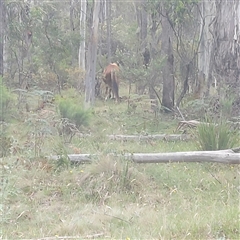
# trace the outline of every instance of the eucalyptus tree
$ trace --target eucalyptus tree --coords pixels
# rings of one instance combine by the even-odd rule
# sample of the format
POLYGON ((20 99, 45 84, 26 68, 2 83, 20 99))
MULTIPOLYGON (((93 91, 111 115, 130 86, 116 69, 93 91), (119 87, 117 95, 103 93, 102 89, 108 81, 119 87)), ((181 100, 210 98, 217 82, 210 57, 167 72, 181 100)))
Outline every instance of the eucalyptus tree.
POLYGON ((3 76, 4 70, 4 63, 3 65, 4 59, 4 31, 5 25, 4 27, 5 17, 4 12, 5 14, 4 5, 4 0, 0 0, 0 75, 3 76))
POLYGON ((218 90, 220 93, 224 86, 228 88, 232 92, 239 93, 240 83, 239 79, 240 71, 239 72, 240 66, 240 4, 239 0, 233 0, 229 1, 215 1, 211 2, 207 1, 201 1, 199 4, 201 15, 200 13, 201 28, 203 35, 201 39, 198 64, 199 74, 199 81, 202 86, 202 95, 209 96, 209 89, 213 84, 216 88, 218 84, 218 90))
POLYGON ((174 64, 173 43, 174 42, 173 35, 173 30, 170 24, 168 16, 169 14, 169 10, 165 5, 163 2, 162 11, 162 26, 161 47, 161 53, 163 58, 165 58, 165 63, 162 68, 163 87, 162 92, 162 105, 164 109, 165 112, 170 112, 173 110, 175 101, 175 85, 174 68, 174 64))
POLYGON ((79 66, 85 73, 86 69, 86 33, 86 25, 87 7, 87 1, 85 0, 81 0, 80 11, 80 38, 79 55, 79 66))
POLYGON ((104 1, 106 8, 106 16, 107 32, 107 59, 108 63, 110 63, 112 59, 111 44, 111 31, 112 33, 111 27, 112 29, 111 24, 112 21, 111 20, 112 15, 111 17, 111 9, 112 3, 111 5, 111 0, 106 0, 108 1, 104 1))
POLYGON ((159 64, 159 70, 155 69, 159 75, 155 77, 161 80, 154 83, 148 78, 149 82, 154 87, 162 83, 160 91, 162 95, 161 103, 165 110, 173 110, 174 107, 179 105, 187 92, 191 93, 197 98, 201 98, 208 95, 212 84, 216 85, 216 82, 230 86, 233 89, 238 89, 239 83, 239 28, 240 18, 239 1, 235 0, 231 1, 209 1, 185 0, 163 1, 156 0, 154 1, 141 1, 142 5, 138 2, 138 7, 142 7, 141 11, 137 11, 138 29, 139 36, 143 27, 139 13, 144 13, 144 9, 147 9, 147 20, 144 21, 147 25, 147 37, 144 43, 150 46, 151 66, 158 59, 162 58, 163 64, 159 64), (177 99, 175 104, 175 98, 177 99))
POLYGON ((9 81, 15 77, 18 79, 18 83, 21 87, 25 88, 27 84, 27 79, 29 75, 29 71, 25 67, 30 65, 32 60, 31 56, 32 38, 31 20, 30 11, 30 4, 26 3, 23 1, 10 1, 5 2, 5 29, 4 33, 8 41, 5 42, 4 50, 6 55, 5 54, 6 73, 9 73, 11 77, 9 81))
POLYGON ((93 5, 92 23, 90 37, 88 46, 87 59, 87 68, 85 80, 85 99, 84 104, 86 109, 90 108, 94 104, 95 98, 95 86, 96 66, 97 57, 98 37, 99 16, 100 8, 100 1, 96 0, 94 0, 93 5))

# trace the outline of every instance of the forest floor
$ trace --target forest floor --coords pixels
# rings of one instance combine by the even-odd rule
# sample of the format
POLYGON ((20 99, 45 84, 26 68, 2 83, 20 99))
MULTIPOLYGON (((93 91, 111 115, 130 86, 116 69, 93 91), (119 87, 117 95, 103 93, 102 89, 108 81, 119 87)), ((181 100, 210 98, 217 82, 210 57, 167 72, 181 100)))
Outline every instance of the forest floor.
MULTIPOLYGON (((95 108, 91 112, 89 125, 73 136, 70 142, 58 133, 57 126, 59 118, 55 104, 50 104, 36 111, 33 102, 28 111, 21 110, 14 120, 9 123, 8 134, 11 138, 10 152, 7 157, 1 159, 2 184, 1 189, 1 239, 87 239, 92 238, 109 239, 239 239, 239 194, 240 188, 239 177, 240 169, 238 165, 230 165, 211 163, 175 163, 153 164, 139 164, 109 155, 107 153, 115 153, 119 154, 128 153, 189 151, 198 150, 197 141, 183 141, 169 142, 156 140, 140 141, 123 141, 109 140, 107 134, 128 134, 145 135, 167 133, 174 133, 180 119, 151 111, 149 103, 144 97, 133 102, 124 101, 116 105, 113 101, 104 102, 97 99, 95 108), (59 154, 65 157, 67 153, 93 153, 97 155, 91 164, 72 165, 63 157, 58 161, 47 159, 46 156, 59 154)), ((70 97, 83 101, 71 91, 70 97)))

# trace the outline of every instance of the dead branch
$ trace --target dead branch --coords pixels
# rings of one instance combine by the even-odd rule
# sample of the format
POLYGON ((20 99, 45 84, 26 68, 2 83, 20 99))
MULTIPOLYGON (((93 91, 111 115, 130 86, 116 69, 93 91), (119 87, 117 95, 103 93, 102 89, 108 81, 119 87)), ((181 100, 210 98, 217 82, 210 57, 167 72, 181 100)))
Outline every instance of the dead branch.
POLYGON ((53 237, 46 237, 35 239, 28 239, 31 240, 50 240, 63 239, 61 240, 68 239, 92 239, 101 237, 105 234, 103 233, 96 233, 98 234, 94 234, 83 236, 60 236, 56 235, 53 237))
POLYGON ((227 150, 223 151, 206 151, 184 152, 162 153, 155 153, 147 154, 143 153, 133 154, 132 156, 132 160, 137 163, 161 163, 182 162, 213 162, 217 163, 234 164, 240 164, 240 153, 235 153, 231 150, 227 150))
POLYGON ((108 135, 109 139, 112 140, 119 140, 126 141, 130 140, 134 141, 147 140, 156 140, 173 141, 184 141, 191 140, 193 137, 191 135, 183 134, 169 134, 171 135, 165 134, 158 134, 156 135, 108 135))
MULTIPOLYGON (((239 148, 235 149, 231 149, 215 151, 202 151, 182 152, 160 153, 137 153, 129 154, 131 153, 121 154, 108 154, 109 156, 125 158, 127 160, 132 161, 136 163, 156 163, 189 162, 210 162, 230 164, 240 164, 240 153, 235 153, 234 151, 239 151, 239 148)), ((91 154, 71 154, 67 156, 71 162, 78 163, 91 163, 95 159, 101 155, 91 154)), ((50 159, 57 160, 61 157, 57 156, 52 156, 48 158, 50 159)))
POLYGON ((201 122, 196 120, 190 120, 188 121, 180 121, 177 128, 175 132, 176 132, 183 128, 184 127, 194 128, 198 126, 200 124, 202 124, 209 125, 210 123, 201 122))

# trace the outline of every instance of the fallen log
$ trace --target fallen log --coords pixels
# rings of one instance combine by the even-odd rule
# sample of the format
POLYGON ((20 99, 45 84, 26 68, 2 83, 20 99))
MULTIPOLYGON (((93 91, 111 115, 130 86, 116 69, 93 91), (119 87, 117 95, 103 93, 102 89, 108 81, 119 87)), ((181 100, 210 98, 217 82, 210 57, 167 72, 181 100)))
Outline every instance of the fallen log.
MULTIPOLYGON (((142 153, 112 154, 108 154, 109 156, 120 157, 130 160, 136 163, 161 163, 184 162, 210 162, 230 164, 240 164, 240 153, 235 153, 233 150, 229 149, 228 150, 210 151, 202 151, 182 152, 160 153, 142 153)), ((101 155, 92 154, 69 154, 68 157, 71 162, 78 163, 90 163, 97 158, 101 155)), ((58 160, 61 156, 51 156, 50 159, 58 160)))
POLYGON ((49 156, 48 159, 57 160, 58 160, 62 157, 68 157, 71 162, 76 163, 91 163, 93 161, 93 157, 97 157, 96 156, 95 154, 68 154, 67 156, 63 156, 57 155, 49 156))
POLYGON ((194 152, 184 152, 162 153, 150 153, 152 154, 144 153, 137 153, 132 155, 132 160, 137 163, 159 163, 180 162, 213 162, 217 163, 236 164, 240 164, 240 153, 235 153, 232 151, 196 151, 194 152))
POLYGON ((186 141, 194 138, 193 137, 193 136, 185 134, 169 134, 171 135, 165 134, 159 134, 155 135, 108 135, 109 139, 112 140, 132 141, 149 140, 157 140, 174 141, 186 141))

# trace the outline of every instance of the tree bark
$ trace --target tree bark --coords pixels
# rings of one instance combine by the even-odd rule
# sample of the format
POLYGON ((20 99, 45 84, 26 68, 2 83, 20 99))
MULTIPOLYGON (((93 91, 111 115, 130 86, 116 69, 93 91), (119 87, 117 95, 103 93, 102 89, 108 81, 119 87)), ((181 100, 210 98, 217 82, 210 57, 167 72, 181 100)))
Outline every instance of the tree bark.
POLYGON ((107 0, 106 3, 106 13, 107 17, 106 21, 107 25, 107 54, 108 64, 111 63, 112 56, 111 49, 111 0, 107 0))
POLYGON ((231 87, 231 90, 239 91, 240 57, 240 5, 239 0, 235 0, 231 1, 203 1, 200 3, 201 11, 201 26, 202 36, 200 44, 198 62, 199 76, 198 74, 197 90, 199 93, 199 97, 203 97, 204 94, 209 95, 209 90, 213 82, 221 87, 217 89, 221 89, 224 84, 231 87))
POLYGON ((198 77, 197 81, 193 90, 197 98, 202 98, 206 89, 207 84, 206 83, 211 81, 210 79, 212 78, 210 65, 212 61, 211 62, 211 57, 213 53, 213 34, 212 36, 213 28, 213 22, 215 18, 216 9, 215 6, 215 2, 213 1, 201 1, 199 4, 201 14, 200 15, 200 23, 201 21, 199 37, 200 35, 200 41, 198 57, 198 77))
POLYGON ((4 66, 3 62, 4 60, 3 56, 4 42, 4 17, 3 13, 4 13, 3 9, 4 5, 3 0, 0 0, 0 76, 3 76, 4 71, 3 66, 4 66))
MULTIPOLYGON (((72 0, 70 0, 70 8, 69 17, 70 25, 70 29, 73 33, 75 31, 74 20, 73 21, 74 15, 74 1, 72 0)), ((71 63, 73 67, 75 56, 75 50, 73 41, 71 41, 71 63)))
POLYGON ((161 44, 162 54, 166 59, 165 66, 163 66, 162 77, 163 75, 163 84, 162 101, 162 105, 164 109, 165 112, 171 112, 174 107, 175 82, 174 77, 174 68, 173 70, 174 59, 172 46, 173 38, 173 34, 171 26, 168 19, 166 10, 163 10, 162 27, 162 31, 161 44))
POLYGON ((87 75, 86 73, 85 84, 85 105, 84 103, 85 109, 87 109, 94 105, 95 95, 95 85, 96 65, 97 56, 98 36, 99 15, 100 7, 100 1, 96 0, 94 2, 93 18, 93 22, 92 26, 91 33, 88 50, 87 75))
POLYGON ((239 0, 233 0, 231 1, 215 1, 216 7, 216 20, 214 21, 213 28, 214 46, 215 48, 213 54, 212 63, 215 76, 220 85, 225 85, 230 86, 231 90, 238 94, 240 85, 239 81, 240 69, 240 4, 239 0))
MULTIPOLYGON (((146 0, 135 1, 136 16, 138 25, 137 35, 138 41, 137 51, 138 61, 138 65, 143 67, 145 65, 146 69, 147 68, 150 60, 150 54, 148 55, 149 52, 147 48, 147 37, 148 15, 146 10, 146 6, 147 2, 146 0)), ((137 93, 142 94, 144 91, 147 84, 146 83, 141 81, 137 81, 136 84, 136 89, 137 93)), ((148 84, 151 85, 151 83, 148 84)))
POLYGON ((86 58, 85 53, 85 49, 86 31, 86 0, 81 0, 81 5, 80 22, 80 36, 81 38, 79 50, 79 68, 83 70, 85 73, 86 67, 85 60, 86 58))

